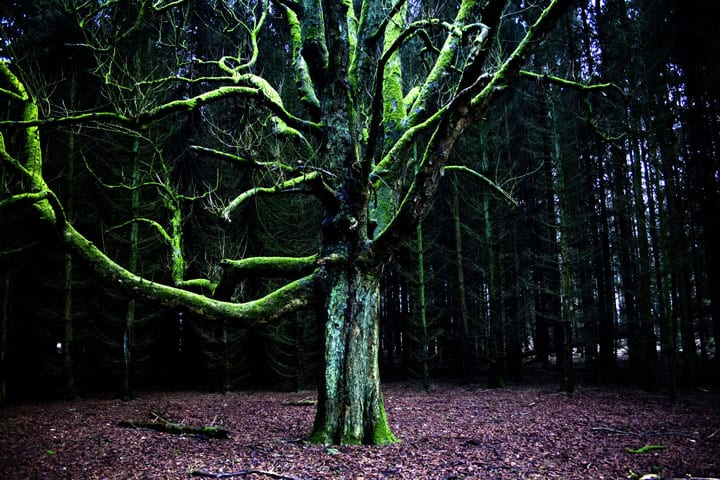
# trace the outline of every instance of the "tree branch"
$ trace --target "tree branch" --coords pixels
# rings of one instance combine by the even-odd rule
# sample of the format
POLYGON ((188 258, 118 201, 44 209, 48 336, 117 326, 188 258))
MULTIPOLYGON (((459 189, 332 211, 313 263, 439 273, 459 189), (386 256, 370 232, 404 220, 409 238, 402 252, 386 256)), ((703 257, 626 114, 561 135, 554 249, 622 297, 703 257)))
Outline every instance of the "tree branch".
POLYGON ((61 117, 54 117, 42 119, 37 118, 21 120, 0 120, 0 126, 23 127, 87 123, 94 121, 100 122, 110 121, 128 125, 137 128, 141 127, 174 113, 195 111, 203 105, 223 99, 246 96, 257 100, 290 126, 300 131, 316 134, 321 134, 321 125, 316 123, 304 120, 289 113, 284 107, 277 92, 263 79, 255 76, 254 80, 259 86, 223 86, 187 99, 175 100, 158 106, 140 114, 135 118, 114 112, 91 112, 61 117))
POLYGON ((534 80, 538 82, 549 83, 565 88, 582 91, 593 91, 597 90, 604 91, 609 90, 614 91, 620 95, 625 100, 628 98, 622 88, 616 84, 611 82, 599 84, 585 84, 556 76, 545 74, 540 74, 524 70, 520 70, 519 75, 523 78, 534 80))
POLYGON ((112 260, 70 225, 65 223, 61 236, 64 246, 79 259, 88 264, 101 280, 134 297, 140 297, 157 304, 190 312, 209 319, 229 319, 239 321, 242 326, 250 327, 267 323, 283 315, 299 309, 307 307, 315 303, 315 289, 316 277, 314 273, 291 282, 258 299, 240 303, 221 301, 179 288, 148 280, 129 271, 112 260))
POLYGON ((309 274, 318 266, 319 255, 316 254, 304 257, 253 257, 237 260, 226 259, 221 262, 226 274, 234 278, 261 277, 284 278, 295 278, 309 274))
POLYGON ((0 73, 7 80, 11 87, 13 87, 14 91, 2 88, 0 88, 0 94, 6 95, 16 100, 19 100, 24 102, 29 100, 30 98, 23 84, 9 69, 7 62, 3 61, 0 61, 0 73))
POLYGON ((298 16, 299 14, 297 5, 288 4, 287 2, 278 2, 284 8, 290 29, 291 43, 291 48, 295 72, 295 79, 296 85, 300 93, 300 99, 309 109, 313 117, 320 115, 320 105, 310 73, 308 65, 302 54, 303 46, 302 26, 298 16))
MULTIPOLYGON (((415 231, 415 227, 427 211, 438 184, 442 168, 447 160, 454 145, 468 124, 478 119, 488 108, 510 81, 518 76, 521 67, 532 47, 540 42, 550 31, 555 22, 565 11, 572 0, 553 0, 528 31, 526 35, 515 50, 494 75, 482 75, 474 79, 473 83, 456 94, 453 99, 430 118, 436 118, 437 126, 427 145, 413 182, 392 219, 373 241, 372 251, 375 258, 384 257, 415 231)), ((458 15, 460 16, 464 6, 470 9, 474 2, 463 2, 458 15)), ((373 173, 382 174, 377 167, 373 173)))
POLYGON ((319 172, 314 171, 285 181, 270 187, 256 187, 246 191, 234 198, 227 207, 224 208, 221 212, 222 217, 229 221, 230 219, 230 214, 244 202, 249 199, 261 195, 269 195, 279 193, 284 193, 290 191, 297 192, 296 187, 303 185, 307 185, 311 187, 306 191, 300 190, 301 193, 307 193, 316 194, 321 200, 325 198, 335 198, 327 189, 322 187, 325 185, 319 172), (318 188, 318 182, 322 185, 318 188))
POLYGON ((528 31, 520 43, 508 58, 503 63, 498 71, 493 75, 492 79, 483 90, 472 99, 471 105, 476 112, 484 112, 497 95, 505 90, 511 81, 518 77, 521 69, 532 49, 550 33, 558 19, 564 14, 571 4, 573 0, 552 0, 528 31))
POLYGON ((239 283, 248 278, 257 278, 261 277, 270 278, 292 279, 307 275, 322 266, 344 260, 338 255, 323 257, 316 254, 311 256, 301 257, 253 257, 237 260, 225 259, 221 261, 223 272, 221 279, 214 292, 215 298, 223 300, 229 300, 239 283))
POLYGON ((495 182, 489 179, 489 178, 474 170, 465 166, 457 165, 448 165, 442 168, 443 171, 460 171, 474 176, 482 180, 499 193, 511 203, 515 206, 519 205, 517 201, 513 198, 511 194, 506 191, 495 182))
POLYGON ((276 168, 280 170, 291 172, 296 171, 296 168, 292 167, 281 162, 259 162, 254 160, 254 159, 221 151, 216 149, 196 145, 192 145, 187 148, 195 152, 199 152, 218 159, 229 162, 237 166, 251 168, 264 167, 268 170, 272 170, 276 168))
POLYGON ((199 470, 193 470, 190 476, 210 478, 229 478, 238 476, 259 475, 267 476, 279 480, 303 480, 298 477, 290 476, 262 470, 252 469, 239 470, 241 471, 222 473, 215 473, 199 470))
POLYGON ((90 112, 85 113, 60 117, 53 117, 41 119, 21 120, 0 120, 0 126, 19 127, 27 127, 51 125, 61 125, 87 123, 95 121, 99 122, 106 121, 112 121, 125 124, 133 124, 133 120, 127 116, 114 112, 90 112))
POLYGON ((33 205, 39 201, 48 199, 49 195, 49 191, 45 190, 37 193, 24 193, 13 195, 0 201, 0 210, 33 205))

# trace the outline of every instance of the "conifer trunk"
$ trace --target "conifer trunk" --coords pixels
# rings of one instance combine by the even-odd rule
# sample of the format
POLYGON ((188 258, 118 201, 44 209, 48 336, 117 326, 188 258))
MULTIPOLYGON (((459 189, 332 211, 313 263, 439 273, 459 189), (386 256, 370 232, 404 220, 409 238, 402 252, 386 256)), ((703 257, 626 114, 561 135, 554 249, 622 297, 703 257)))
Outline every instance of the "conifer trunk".
POLYGON ((7 397, 8 351, 8 330, 10 311, 10 283, 11 276, 10 271, 6 271, 3 276, 2 281, 2 295, 0 295, 0 406, 7 402, 7 397))

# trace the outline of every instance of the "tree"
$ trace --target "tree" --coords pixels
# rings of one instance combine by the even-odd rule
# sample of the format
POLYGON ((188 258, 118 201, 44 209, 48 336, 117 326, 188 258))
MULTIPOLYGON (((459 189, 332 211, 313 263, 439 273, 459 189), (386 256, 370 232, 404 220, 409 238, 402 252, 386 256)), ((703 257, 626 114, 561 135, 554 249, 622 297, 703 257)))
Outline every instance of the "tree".
MULTIPOLYGON (((429 209, 452 150, 465 128, 492 114, 491 107, 519 75, 529 56, 569 7, 570 0, 551 0, 536 14, 519 43, 497 48, 508 1, 462 0, 449 21, 428 17, 421 2, 293 0, 215 3, 179 1, 121 3, 64 2, 67 14, 74 17, 86 38, 74 46, 95 56, 99 95, 115 99, 85 111, 40 111, 52 99, 30 83, 34 67, 17 55, 0 64, 0 94, 11 106, 0 122, 0 160, 13 181, 0 199, 0 208, 19 210, 53 234, 67 251, 90 266, 99 278, 133 296, 208 319, 229 320, 244 326, 260 325, 304 308, 319 308, 324 330, 324 371, 320 380, 318 406, 311 439, 321 443, 385 443, 395 441, 385 416, 378 369, 379 274, 400 246, 415 233, 417 225, 429 209), (165 159, 172 154, 204 164, 218 162, 238 176, 229 186, 239 189, 248 177, 254 183, 240 192, 204 186, 205 205, 229 221, 248 202, 270 195, 307 194, 323 212, 319 246, 302 256, 264 256, 212 259, 221 265, 214 276, 186 278, 190 268, 182 244, 171 244, 167 273, 146 277, 121 264, 122 260, 77 227, 42 171, 44 130, 73 125, 87 133, 91 124, 120 139, 146 132, 141 138, 159 138, 151 133, 171 131, 189 115, 200 116, 220 133, 194 136, 189 145, 146 140, 165 159), (201 6, 212 15, 227 41, 222 54, 210 57, 196 55, 193 29, 187 21, 201 6), (247 278, 286 278, 286 283, 249 300, 235 300, 234 292, 247 278), (420 55, 428 68, 411 78, 404 69, 420 55), (250 109, 258 116, 244 126, 234 122, 250 109), (410 165, 412 147, 419 149, 416 165, 410 165), (224 134, 235 143, 221 142, 224 134)), ((184 222, 160 217, 143 221, 169 225, 158 231, 183 228, 184 222)))

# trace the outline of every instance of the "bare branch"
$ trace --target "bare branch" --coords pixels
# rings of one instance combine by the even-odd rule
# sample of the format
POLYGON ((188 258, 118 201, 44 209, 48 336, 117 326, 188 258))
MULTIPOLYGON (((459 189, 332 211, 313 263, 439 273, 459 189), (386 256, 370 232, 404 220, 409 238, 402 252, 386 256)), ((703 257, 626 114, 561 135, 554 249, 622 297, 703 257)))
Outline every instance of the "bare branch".
POLYGON ((544 83, 550 83, 565 88, 582 91, 594 91, 598 90, 603 91, 611 90, 616 92, 625 100, 627 97, 621 87, 614 83, 610 82, 599 84, 586 84, 563 78, 551 75, 532 72, 525 70, 521 70, 519 73, 521 77, 544 83))
POLYGON ((279 162, 258 162, 253 159, 242 156, 229 153, 207 147, 193 145, 189 147, 189 149, 196 152, 202 153, 215 158, 232 163, 233 164, 241 167, 254 168, 262 167, 268 170, 277 169, 290 172, 295 171, 295 168, 278 161, 279 162))
POLYGON ((509 201, 512 205, 517 206, 519 205, 517 201, 514 197, 495 182, 489 179, 489 178, 474 170, 465 166, 457 165, 448 165, 442 168, 443 171, 458 171, 462 172, 467 173, 478 178, 482 180, 509 201))

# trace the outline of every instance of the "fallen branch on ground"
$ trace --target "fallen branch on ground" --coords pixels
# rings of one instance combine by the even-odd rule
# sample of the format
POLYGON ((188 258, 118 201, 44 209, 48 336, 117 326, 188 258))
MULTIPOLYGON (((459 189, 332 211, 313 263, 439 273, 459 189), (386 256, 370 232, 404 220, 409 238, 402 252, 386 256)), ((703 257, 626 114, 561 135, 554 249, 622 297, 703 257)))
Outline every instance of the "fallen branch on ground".
POLYGON ((234 472, 220 473, 215 473, 199 470, 193 470, 190 475, 195 477, 216 478, 227 478, 239 476, 244 476, 252 474, 259 475, 263 475, 280 480, 303 480, 297 477, 296 477, 279 474, 273 472, 251 469, 247 469, 234 472))
MULTIPOLYGON (((696 441, 702 439, 698 433, 688 433, 676 431, 655 431, 637 432, 627 431, 606 427, 592 427, 591 431, 599 431, 623 435, 643 437, 650 436, 682 436, 696 441)), ((710 439, 717 433, 717 431, 706 438, 710 439)))
POLYGON ((616 429, 607 427, 594 427, 593 426, 592 431, 602 431, 610 433, 613 433, 621 435, 633 435, 640 436, 644 435, 642 433, 630 432, 616 429))
POLYGON ((313 406, 317 404, 317 400, 310 398, 305 398, 307 399, 296 400, 292 400, 283 402, 283 405, 290 406, 313 406))
POLYGON ((164 421, 141 421, 123 420, 118 423, 119 427, 133 428, 137 429, 142 428, 150 429, 155 431, 181 435, 184 434, 195 435, 203 437, 222 439, 229 439, 229 432, 225 427, 219 426, 200 426, 186 425, 164 421))

